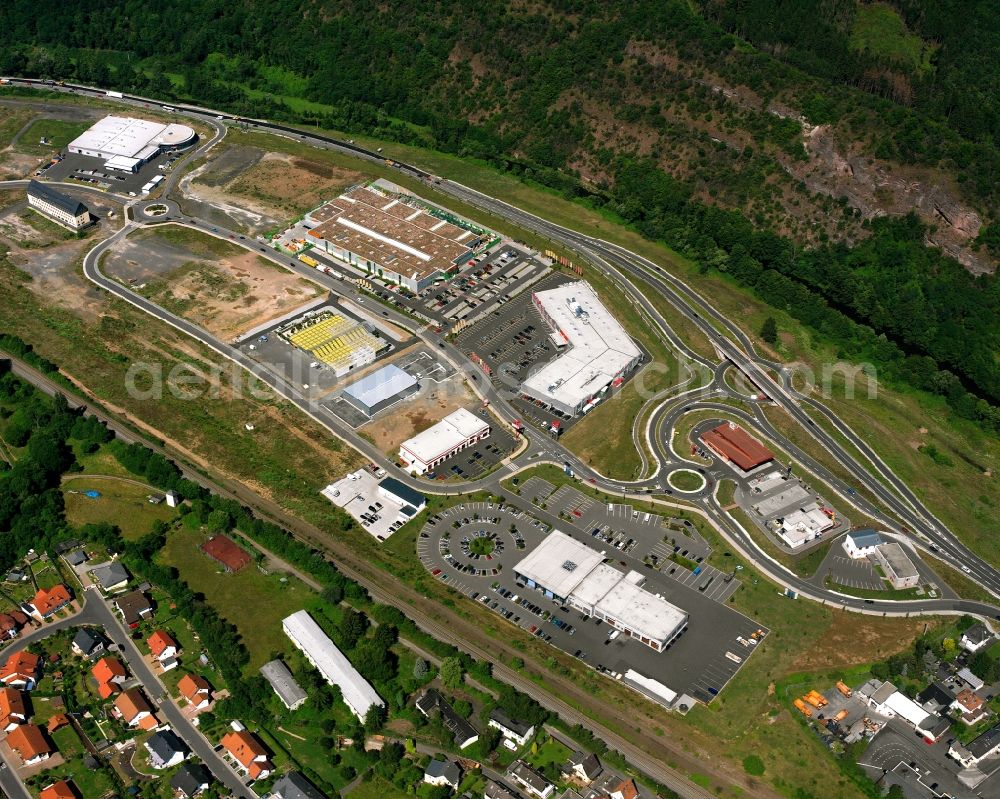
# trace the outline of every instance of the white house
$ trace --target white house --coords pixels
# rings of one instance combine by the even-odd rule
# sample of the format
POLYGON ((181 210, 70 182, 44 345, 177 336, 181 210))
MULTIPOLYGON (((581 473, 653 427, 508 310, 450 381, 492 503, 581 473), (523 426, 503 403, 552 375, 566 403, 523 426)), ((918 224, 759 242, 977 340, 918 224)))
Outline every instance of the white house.
POLYGON ((490 714, 488 725, 499 730, 503 736, 505 745, 512 743, 507 747, 512 749, 525 746, 534 734, 535 726, 513 720, 499 708, 495 708, 490 714))
POLYGON ((448 786, 456 791, 461 781, 461 770, 457 763, 450 761, 433 759, 427 766, 424 773, 424 782, 435 786, 448 786))
POLYGON ((975 653, 986 647, 994 638, 993 634, 983 623, 976 623, 965 631, 962 635, 960 640, 960 644, 962 648, 971 653, 975 653))
POLYGON ((842 546, 847 555, 853 559, 861 559, 874 555, 878 547, 886 542, 882 536, 874 530, 862 530, 848 533, 843 540, 842 546))

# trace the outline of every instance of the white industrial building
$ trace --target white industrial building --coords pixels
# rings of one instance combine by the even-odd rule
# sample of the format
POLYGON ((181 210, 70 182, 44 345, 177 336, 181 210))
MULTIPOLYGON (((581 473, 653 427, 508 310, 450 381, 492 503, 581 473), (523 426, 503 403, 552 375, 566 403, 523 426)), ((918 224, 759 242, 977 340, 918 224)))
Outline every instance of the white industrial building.
POLYGON ((356 381, 343 390, 343 399, 370 418, 374 415, 419 390, 419 383, 417 379, 402 369, 391 363, 356 381))
POLYGON ((534 303, 542 317, 552 330, 551 337, 557 347, 567 349, 526 379, 520 387, 523 393, 568 416, 585 413, 596 405, 611 388, 621 384, 625 376, 641 361, 642 353, 622 326, 602 303, 588 283, 578 281, 533 294, 534 303))
POLYGON ((918 585, 920 580, 919 573, 913 563, 899 544, 894 542, 887 542, 877 547, 875 553, 875 559, 883 569, 886 576, 893 588, 900 590, 914 587, 918 585))
POLYGON ((96 123, 68 145, 69 152, 104 159, 106 169, 135 173, 145 163, 162 151, 187 147, 196 140, 196 132, 187 125, 173 123, 169 124, 127 117, 108 116, 96 123))
POLYGON ((515 577, 528 586, 540 590, 548 597, 568 604, 588 615, 602 620, 657 651, 662 651, 687 625, 688 616, 684 611, 642 587, 646 577, 635 570, 625 574, 605 563, 601 553, 559 531, 553 531, 527 556, 514 567, 515 577))
POLYGON ((487 420, 463 408, 459 408, 431 427, 412 438, 401 443, 398 456, 410 472, 424 475, 449 457, 489 437, 492 428, 487 420))
POLYGON ((858 690, 859 697, 875 712, 887 718, 899 718, 909 723, 929 744, 939 740, 950 727, 950 721, 934 713, 929 713, 917 703, 898 690, 894 684, 872 679, 858 690))
POLYGON ((827 530, 835 526, 836 522, 832 515, 825 510, 815 501, 786 513, 778 530, 778 534, 790 548, 795 549, 813 540, 827 530))
POLYGON ((384 706, 384 702, 372 687, 352 665, 339 649, 304 609, 285 618, 282 623, 283 630, 292 642, 319 671, 329 684, 339 686, 345 703, 362 722, 371 706, 384 706))
POLYGON ((34 180, 30 180, 27 192, 27 198, 29 206, 55 222, 74 231, 78 231, 91 223, 91 216, 87 207, 79 201, 49 186, 34 180))

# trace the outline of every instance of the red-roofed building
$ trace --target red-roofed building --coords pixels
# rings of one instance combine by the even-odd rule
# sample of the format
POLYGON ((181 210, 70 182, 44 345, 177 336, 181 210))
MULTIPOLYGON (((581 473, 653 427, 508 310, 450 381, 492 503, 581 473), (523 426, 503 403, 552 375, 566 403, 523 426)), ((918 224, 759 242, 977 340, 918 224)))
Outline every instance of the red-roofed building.
POLYGON ((21 691, 10 687, 0 688, 0 730, 8 732, 17 726, 26 722, 27 714, 24 697, 21 691))
POLYGON ((247 731, 229 732, 220 742, 224 748, 231 757, 237 770, 241 771, 254 780, 265 779, 273 770, 273 765, 268 758, 268 754, 262 743, 253 735, 247 731))
POLYGON ((634 782, 632 779, 625 779, 614 788, 610 793, 611 799, 637 799, 638 795, 638 791, 634 782))
POLYGON ((12 611, 14 612, 0 614, 0 639, 12 639, 17 637, 20 630, 28 621, 28 617, 20 611, 12 611))
POLYGON ((726 422, 701 434, 701 440, 714 452, 743 471, 749 471, 774 459, 773 453, 735 424, 726 422))
POLYGON ((208 706, 211 701, 211 692, 210 685, 206 679, 199 675, 186 674, 178 681, 178 689, 180 693, 187 701, 191 705, 197 709, 201 709, 208 706))
POLYGON ((153 655, 161 662, 173 657, 178 653, 179 647, 172 637, 164 631, 158 629, 146 640, 153 655))
POLYGON ((139 688, 132 688, 119 695, 115 700, 114 705, 120 718, 129 726, 148 730, 158 725, 153 713, 153 709, 139 688))
POLYGON ((36 683, 39 676, 40 657, 29 652, 21 651, 10 655, 0 671, 0 682, 10 686, 31 690, 36 683))
POLYGON ((28 605, 36 615, 43 619, 47 618, 72 601, 72 596, 68 588, 63 584, 58 584, 49 589, 40 589, 28 605))
POLYGON ((55 750, 46 739, 42 731, 38 726, 31 724, 24 724, 16 727, 7 734, 6 741, 8 745, 21 759, 25 765, 31 765, 47 759, 55 750))
POLYGON ((127 678, 127 673, 125 667, 118 658, 110 657, 104 657, 97 661, 90 671, 92 675, 98 683, 114 683, 119 685, 125 682, 127 678))
POLYGON ((72 785, 66 780, 61 780, 41 790, 39 794, 39 799, 78 799, 77 794, 72 785))
POLYGON ((70 720, 67 714, 63 713, 58 713, 51 717, 47 725, 47 730, 50 734, 61 728, 70 724, 70 720))
POLYGON ((248 553, 225 535, 215 535, 201 546, 201 550, 207 555, 219 563, 229 572, 236 572, 249 565, 252 559, 248 553))

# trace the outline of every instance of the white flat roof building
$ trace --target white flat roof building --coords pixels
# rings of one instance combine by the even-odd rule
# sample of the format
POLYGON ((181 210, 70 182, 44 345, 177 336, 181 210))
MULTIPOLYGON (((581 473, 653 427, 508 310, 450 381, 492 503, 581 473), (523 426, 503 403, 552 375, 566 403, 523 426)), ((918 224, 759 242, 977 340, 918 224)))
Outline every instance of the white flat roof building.
POLYGON ((372 705, 384 706, 384 702, 373 688, 351 664, 339 649, 304 609, 285 618, 282 623, 283 630, 292 642, 320 672, 329 684, 339 686, 345 703, 362 722, 372 705))
POLYGON ((642 353, 627 332, 603 304, 587 282, 578 281, 533 294, 533 299, 540 314, 553 331, 554 342, 568 345, 567 349, 525 380, 520 387, 523 392, 570 416, 589 410, 598 402, 610 386, 620 383, 623 376, 641 361, 642 353))
POLYGON ((794 548, 814 539, 823 532, 834 526, 836 522, 822 510, 818 504, 814 502, 785 514, 779 533, 789 546, 794 548))
POLYGON ((530 587, 540 589, 548 596, 559 601, 564 601, 593 617, 601 619, 659 652, 685 628, 688 616, 684 611, 642 587, 644 577, 636 571, 625 574, 605 563, 603 554, 559 531, 553 531, 540 545, 515 566, 515 575, 530 587))
POLYGON ((186 146, 194 142, 196 137, 195 131, 187 125, 173 123, 169 124, 128 117, 108 116, 97 122, 68 145, 69 152, 105 159, 107 168, 132 172, 160 151, 186 146))
POLYGON ((459 408, 431 427, 414 437, 403 442, 400 446, 399 454, 408 469, 418 474, 424 474, 452 455, 488 437, 491 430, 488 420, 463 408, 459 408))

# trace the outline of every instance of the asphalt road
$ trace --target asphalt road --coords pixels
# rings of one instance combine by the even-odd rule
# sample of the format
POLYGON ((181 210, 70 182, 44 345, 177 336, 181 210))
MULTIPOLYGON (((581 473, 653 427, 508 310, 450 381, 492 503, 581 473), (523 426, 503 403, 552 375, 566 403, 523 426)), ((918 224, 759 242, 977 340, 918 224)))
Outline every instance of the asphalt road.
MULTIPOLYGON (((658 333, 693 364, 716 372, 711 388, 725 394, 734 393, 721 379, 720 366, 693 353, 672 331, 669 324, 630 279, 639 278, 653 285, 671 304, 710 339, 724 362, 731 363, 779 404, 845 468, 892 512, 873 514, 895 533, 912 536, 917 544, 931 547, 991 592, 1000 596, 1000 573, 972 553, 931 514, 856 433, 815 400, 803 398, 784 385, 773 381, 765 370, 781 367, 757 354, 750 338, 687 285, 650 261, 615 245, 565 228, 452 181, 434 179, 435 187, 577 250, 615 281, 654 325, 658 333), (868 464, 860 463, 801 409, 804 402, 823 413, 867 458, 868 464)), ((298 388, 194 325, 171 314, 100 273, 98 260, 106 247, 135 228, 128 226, 97 246, 87 256, 83 269, 90 280, 191 336, 250 371, 336 435, 414 487, 427 493, 456 494, 479 490, 497 491, 506 471, 475 481, 444 485, 404 475, 382 453, 321 406, 311 403, 298 388)), ((539 436, 518 456, 517 467, 545 460, 568 465, 582 478, 609 492, 650 492, 662 490, 671 471, 689 465, 665 452, 654 437, 650 442, 659 462, 654 476, 632 483, 608 479, 589 468, 556 441, 539 436)), ((406 316, 390 310, 384 316, 436 348, 466 379, 501 421, 511 423, 519 415, 482 374, 462 353, 406 316)), ((211 140, 184 158, 183 163, 205 152, 225 136, 225 122, 235 118, 210 110, 186 106, 179 110, 208 122, 215 132, 211 140)), ((348 143, 297 131, 299 141, 321 147, 338 148, 374 161, 383 158, 348 143)), ((169 219, 262 251, 260 243, 240 240, 237 234, 182 215, 177 211, 169 219)), ((325 281, 296 260, 264 246, 264 256, 317 282, 325 281)), ((363 304, 365 299, 351 286, 327 278, 326 288, 363 304)), ((239 119, 241 123, 289 136, 289 128, 254 120, 239 119)), ((854 506, 854 493, 824 470, 823 478, 842 489, 841 499, 854 506)), ((752 560, 774 578, 775 574, 755 546, 752 560)), ((699 499, 713 517, 719 509, 707 494, 699 499)), ((401 170, 429 180, 427 172, 399 163, 401 170)), ((841 603, 852 609, 871 610, 861 599, 841 603)), ((147 98, 124 98, 142 104, 158 102, 147 98)), ((176 170, 166 185, 173 186, 181 171, 176 170)), ((774 431, 776 441, 788 449, 788 443, 774 431)), ((702 407, 700 401, 688 405, 692 410, 702 407)), ((657 410, 662 416, 669 399, 657 410)), ((729 537, 729 525, 719 531, 729 537)))

